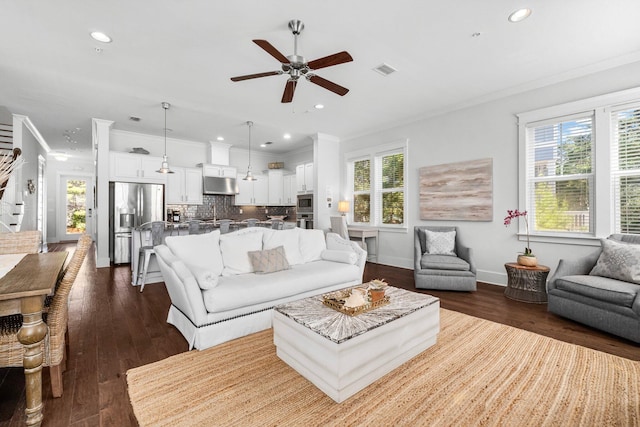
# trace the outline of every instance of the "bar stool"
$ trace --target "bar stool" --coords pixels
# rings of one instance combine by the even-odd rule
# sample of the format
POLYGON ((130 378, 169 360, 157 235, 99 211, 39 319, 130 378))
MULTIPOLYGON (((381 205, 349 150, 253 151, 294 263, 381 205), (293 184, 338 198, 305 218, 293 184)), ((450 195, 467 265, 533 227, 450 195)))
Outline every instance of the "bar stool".
POLYGON ((227 233, 230 231, 230 227, 232 220, 226 219, 222 219, 224 220, 219 220, 220 233, 223 234, 227 233))
POLYGON ((247 219, 243 222, 246 222, 248 228, 249 227, 253 227, 257 226, 258 220, 259 219, 251 218, 249 219, 247 219))
POLYGON ((194 234, 200 234, 201 232, 201 226, 203 222, 204 221, 198 220, 189 220, 188 222, 187 220, 188 226, 188 233, 189 235, 194 234))
POLYGON ((271 220, 272 224, 271 228, 277 230, 283 230, 284 225, 284 221, 280 219, 273 219, 271 220))
POLYGON ((165 230, 167 223, 163 221, 154 221, 142 224, 137 230, 140 236, 139 261, 138 263, 137 282, 140 286, 140 292, 143 292, 145 284, 148 267, 151 256, 155 254, 154 246, 162 244, 165 230), (149 246, 149 231, 151 235, 151 243, 149 246), (143 242, 148 243, 143 245, 143 242))

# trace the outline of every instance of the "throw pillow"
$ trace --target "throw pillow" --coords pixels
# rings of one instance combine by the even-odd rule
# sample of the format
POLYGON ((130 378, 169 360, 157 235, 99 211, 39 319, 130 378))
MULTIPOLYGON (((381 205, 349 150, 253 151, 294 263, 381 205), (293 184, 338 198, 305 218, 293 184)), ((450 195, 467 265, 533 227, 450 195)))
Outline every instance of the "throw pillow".
POLYGON ((208 270, 219 276, 223 269, 223 262, 219 244, 220 234, 219 229, 212 232, 198 235, 170 236, 166 237, 165 242, 166 246, 181 260, 190 267, 193 266, 208 270))
POLYGON ((300 250, 299 241, 299 229, 295 228, 294 229, 284 230, 270 230, 272 233, 265 233, 263 239, 263 249, 272 249, 280 246, 284 247, 288 263, 292 265, 302 264, 303 260, 300 250))
POLYGON ((219 275, 211 271, 212 270, 205 269, 191 265, 192 266, 187 265, 192 272, 199 286, 202 290, 213 289, 218 285, 219 275))
POLYGON ((253 269, 247 252, 262 250, 262 233, 245 233, 243 234, 229 233, 220 236, 220 245, 224 266, 222 273, 223 276, 229 276, 239 274, 251 273, 253 269))
POLYGON ((426 245, 426 253, 444 255, 456 255, 455 250, 455 244, 456 232, 455 230, 443 232, 438 232, 424 229, 426 245))
POLYGON ((259 251, 252 251, 248 252, 249 258, 252 266, 255 273, 261 274, 271 273, 291 268, 287 260, 285 250, 283 246, 279 246, 275 248, 259 251))
POLYGON ((357 261, 357 254, 354 252, 338 250, 324 250, 321 255, 322 259, 330 261, 344 263, 354 265, 357 261))
POLYGON ((593 275, 607 277, 633 283, 640 284, 640 245, 636 244, 626 243, 610 239, 601 239, 602 247, 602 251, 595 266, 589 274, 593 275))
POLYGON ((303 263, 306 263, 322 259, 321 256, 322 252, 327 248, 324 231, 317 229, 298 229, 299 233, 299 245, 303 263))

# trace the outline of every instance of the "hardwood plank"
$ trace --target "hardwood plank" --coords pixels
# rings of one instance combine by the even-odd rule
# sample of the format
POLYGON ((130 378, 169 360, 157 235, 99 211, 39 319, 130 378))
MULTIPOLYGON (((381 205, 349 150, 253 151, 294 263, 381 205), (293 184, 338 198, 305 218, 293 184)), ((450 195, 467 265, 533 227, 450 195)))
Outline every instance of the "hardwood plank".
MULTIPOLYGON (((47 369, 43 371, 45 414, 44 426, 136 426, 126 390, 125 374, 127 369, 187 351, 188 345, 180 333, 166 321, 170 300, 163 283, 149 284, 141 295, 137 287, 132 286, 130 270, 127 265, 96 269, 94 251, 89 251, 86 263, 80 271, 70 296, 69 321, 70 348, 67 369, 63 374, 64 393, 60 399, 52 399, 47 369)), ((368 263, 365 269, 365 280, 384 277, 390 284, 409 290, 431 294, 440 298, 442 307, 505 324, 631 359, 640 361, 640 346, 622 339, 548 313, 545 304, 529 304, 510 300, 504 296, 504 287, 478 283, 478 292, 426 291, 415 289, 412 270, 368 263)), ((21 368, 1 368, 0 373, 0 427, 24 425, 24 379, 21 368)), ((66 245, 51 245, 50 250, 73 250, 74 244, 66 245)))

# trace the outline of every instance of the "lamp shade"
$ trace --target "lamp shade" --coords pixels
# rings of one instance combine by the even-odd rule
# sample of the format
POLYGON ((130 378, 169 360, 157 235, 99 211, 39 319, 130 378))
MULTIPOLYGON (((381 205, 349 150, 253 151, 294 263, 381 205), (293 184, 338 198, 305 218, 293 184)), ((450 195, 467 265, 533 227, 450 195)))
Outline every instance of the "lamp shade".
POLYGON ((348 213, 350 209, 349 202, 347 201, 339 201, 338 204, 338 212, 344 215, 344 214, 348 213))

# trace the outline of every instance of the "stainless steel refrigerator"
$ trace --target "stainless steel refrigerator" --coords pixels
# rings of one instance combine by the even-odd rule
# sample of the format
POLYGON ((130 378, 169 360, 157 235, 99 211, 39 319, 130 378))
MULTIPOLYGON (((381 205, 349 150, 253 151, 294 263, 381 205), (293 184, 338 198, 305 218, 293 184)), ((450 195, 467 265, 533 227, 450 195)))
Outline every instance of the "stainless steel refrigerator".
POLYGON ((132 234, 136 227, 147 222, 164 220, 164 185, 158 184, 151 184, 116 182, 109 182, 109 203, 110 215, 109 220, 110 234, 110 259, 114 264, 131 263, 131 250, 132 234))

